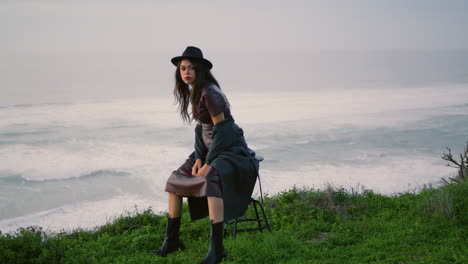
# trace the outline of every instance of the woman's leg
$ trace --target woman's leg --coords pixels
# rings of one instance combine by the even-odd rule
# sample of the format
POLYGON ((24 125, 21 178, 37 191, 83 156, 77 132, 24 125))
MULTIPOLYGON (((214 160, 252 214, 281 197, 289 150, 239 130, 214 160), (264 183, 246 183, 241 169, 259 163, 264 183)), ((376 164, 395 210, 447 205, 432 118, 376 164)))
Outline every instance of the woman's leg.
POLYGON ((208 252, 201 264, 221 263, 222 259, 226 257, 227 253, 223 246, 224 214, 224 208, 223 199, 215 197, 208 197, 209 214, 211 222, 210 243, 210 247, 208 252))
POLYGON ((216 223, 223 222, 224 220, 224 207, 223 200, 222 198, 214 197, 207 197, 208 202, 209 214, 210 219, 212 223, 216 223))
POLYGON ((177 195, 173 193, 169 193, 168 205, 169 217, 170 218, 176 218, 181 216, 182 206, 182 197, 177 195))
POLYGON ((180 233, 181 215, 182 201, 182 197, 177 195, 173 193, 169 193, 169 203, 168 207, 169 213, 167 219, 166 232, 166 236, 164 241, 159 250, 155 251, 154 253, 161 256, 166 257, 168 254, 178 250, 179 249, 185 249, 185 245, 180 238, 180 233))

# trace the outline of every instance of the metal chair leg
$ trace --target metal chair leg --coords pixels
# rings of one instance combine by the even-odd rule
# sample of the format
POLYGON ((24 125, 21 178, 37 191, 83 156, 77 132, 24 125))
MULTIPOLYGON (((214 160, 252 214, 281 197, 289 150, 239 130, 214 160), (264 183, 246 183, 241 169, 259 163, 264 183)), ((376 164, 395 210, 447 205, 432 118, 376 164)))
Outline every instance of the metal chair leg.
POLYGON ((254 207, 254 209, 258 225, 259 230, 262 232, 263 232, 263 228, 261 228, 262 224, 261 226, 261 220, 260 220, 257 208, 257 205, 256 200, 252 200, 251 202, 253 203, 254 207))
POLYGON ((234 229, 233 236, 235 240, 236 237, 238 224, 238 220, 237 217, 234 221, 234 229))
POLYGON ((268 229, 269 232, 271 232, 271 227, 269 222, 265 211, 263 206, 259 201, 252 198, 251 201, 254 207, 253 209, 255 213, 255 218, 244 218, 242 217, 228 221, 225 225, 226 232, 227 231, 231 231, 233 235, 234 239, 236 237, 238 232, 253 231, 257 230, 263 233, 263 229, 268 229), (248 228, 239 228, 238 226, 240 222, 257 222, 258 227, 248 228), (258 211, 258 207, 260 207, 261 213, 261 217, 259 212, 258 211), (228 227, 231 225, 234 225, 233 228, 228 227))
POLYGON ((268 221, 266 213, 262 204, 259 203, 261 211, 262 211, 263 218, 264 218, 266 223, 266 227, 269 231, 270 233, 271 231, 271 227, 269 221, 268 221))

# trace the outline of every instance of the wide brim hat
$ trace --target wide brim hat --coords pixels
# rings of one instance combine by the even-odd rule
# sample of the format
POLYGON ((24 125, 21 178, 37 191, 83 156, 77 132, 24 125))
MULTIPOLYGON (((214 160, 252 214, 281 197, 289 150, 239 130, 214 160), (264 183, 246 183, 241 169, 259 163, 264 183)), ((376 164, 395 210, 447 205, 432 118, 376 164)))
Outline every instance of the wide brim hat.
POLYGON ((199 48, 191 46, 188 46, 185 50, 181 56, 178 56, 171 59, 172 65, 173 63, 176 67, 180 61, 184 59, 192 59, 197 60, 205 64, 208 69, 212 69, 213 65, 210 61, 204 58, 203 59, 203 54, 201 50, 199 48))

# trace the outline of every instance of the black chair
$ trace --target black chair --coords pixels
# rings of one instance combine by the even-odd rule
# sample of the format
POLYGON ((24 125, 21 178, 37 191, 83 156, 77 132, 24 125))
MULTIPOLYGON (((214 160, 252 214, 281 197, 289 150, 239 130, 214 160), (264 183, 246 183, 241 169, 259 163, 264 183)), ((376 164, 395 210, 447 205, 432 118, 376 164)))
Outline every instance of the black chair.
MULTIPOLYGON (((227 231, 231 231, 235 239, 238 232, 255 231, 259 231, 263 232, 263 229, 268 229, 269 232, 271 232, 271 228, 264 209, 263 204, 263 195, 261 183, 260 179, 260 175, 258 175, 258 181, 260 190, 261 202, 253 198, 250 198, 250 205, 253 205, 253 209, 255 214, 254 218, 246 218, 245 216, 230 220, 224 225, 225 231, 225 236, 227 231), (239 223, 244 223, 247 222, 257 222, 257 227, 242 228, 238 228, 239 223), (261 215, 259 214, 258 207, 261 211, 261 215)), ((260 162, 264 160, 264 158, 260 156, 256 155, 255 158, 260 162)))

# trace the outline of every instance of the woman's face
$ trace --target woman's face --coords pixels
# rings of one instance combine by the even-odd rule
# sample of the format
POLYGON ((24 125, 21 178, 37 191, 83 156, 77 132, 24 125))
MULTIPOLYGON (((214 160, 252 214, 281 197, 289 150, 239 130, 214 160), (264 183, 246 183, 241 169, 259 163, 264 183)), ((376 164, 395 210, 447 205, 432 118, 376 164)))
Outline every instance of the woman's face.
POLYGON ((182 79, 186 84, 191 85, 195 82, 196 77, 196 73, 194 67, 190 61, 186 59, 185 59, 181 61, 179 68, 180 70, 180 74, 182 79))

